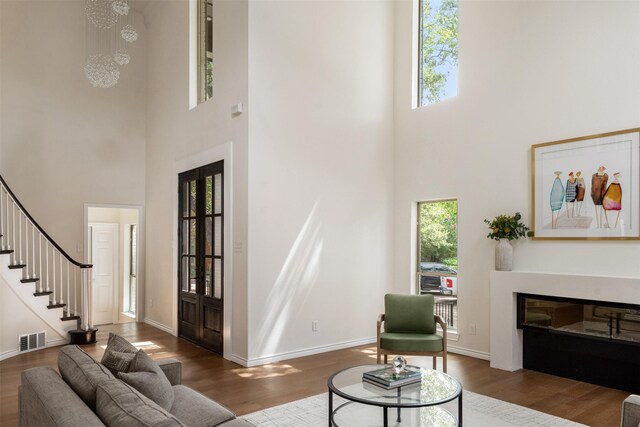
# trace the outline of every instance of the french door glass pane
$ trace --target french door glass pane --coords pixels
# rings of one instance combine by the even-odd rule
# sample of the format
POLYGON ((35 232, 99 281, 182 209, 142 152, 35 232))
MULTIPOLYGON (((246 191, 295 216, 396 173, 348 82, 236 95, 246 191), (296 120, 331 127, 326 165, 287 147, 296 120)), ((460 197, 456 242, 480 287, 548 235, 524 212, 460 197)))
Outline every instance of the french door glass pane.
POLYGON ((214 256, 222 256, 222 217, 215 217, 214 228, 214 256))
POLYGON ((194 257, 190 257, 190 285, 189 292, 194 293, 196 292, 196 258, 194 257))
POLYGON ((212 247, 212 218, 210 217, 206 217, 205 220, 205 255, 211 255, 212 247))
POLYGON ((207 176, 205 182, 206 186, 205 187, 205 214, 210 215, 213 211, 213 189, 212 176, 207 176))
POLYGON ((196 213, 196 181, 194 180, 190 182, 190 216, 195 217, 196 213))
POLYGON ((182 257, 182 269, 181 267, 182 272, 181 285, 182 291, 187 292, 189 292, 189 258, 185 256, 186 257, 182 257))
POLYGON ((211 258, 206 256, 205 261, 205 296, 207 296, 211 297, 211 258))
POLYGON ((196 234, 197 230, 196 225, 196 220, 194 219, 190 221, 190 238, 189 236, 190 243, 190 247, 189 254, 191 255, 195 255, 196 253, 196 234))
POLYGON ((189 220, 183 220, 182 241, 182 254, 188 254, 189 252, 189 220))
POLYGON ((214 214, 218 214, 222 213, 222 174, 216 174, 214 178, 214 214))
POLYGON ((188 217, 189 215, 189 183, 184 181, 183 186, 183 199, 182 216, 184 217, 188 217))
POLYGON ((214 298, 221 298, 221 259, 214 259, 214 271, 213 275, 214 289, 214 298))

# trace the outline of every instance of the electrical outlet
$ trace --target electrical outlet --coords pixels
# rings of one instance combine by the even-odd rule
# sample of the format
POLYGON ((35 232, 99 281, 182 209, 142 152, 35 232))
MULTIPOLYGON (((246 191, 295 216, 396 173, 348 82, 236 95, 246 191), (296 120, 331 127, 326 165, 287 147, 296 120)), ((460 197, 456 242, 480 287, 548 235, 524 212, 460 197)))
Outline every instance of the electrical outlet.
POLYGON ((314 332, 318 332, 319 328, 319 322, 318 320, 314 320, 313 322, 312 320, 312 331, 314 332))
POLYGON ((471 323, 470 325, 469 323, 469 334, 472 335, 476 335, 477 330, 476 329, 476 325, 475 323, 471 323))

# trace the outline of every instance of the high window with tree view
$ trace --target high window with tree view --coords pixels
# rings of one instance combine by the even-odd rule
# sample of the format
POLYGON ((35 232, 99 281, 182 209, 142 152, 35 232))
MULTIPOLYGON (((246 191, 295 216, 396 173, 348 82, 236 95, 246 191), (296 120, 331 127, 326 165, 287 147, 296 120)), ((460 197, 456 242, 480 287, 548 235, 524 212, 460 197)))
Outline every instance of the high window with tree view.
POLYGON ((418 202, 418 225, 417 234, 418 238, 417 251, 417 294, 433 294, 435 301, 435 314, 441 316, 451 330, 457 330, 458 260, 457 250, 458 242, 457 222, 458 216, 458 209, 457 200, 418 202))
POLYGON ((203 102, 209 99, 213 96, 213 36, 213 4, 212 0, 198 0, 198 78, 199 102, 203 102))
POLYGON ((424 106, 457 95, 458 59, 458 0, 419 0, 419 36, 418 95, 418 106, 424 106))

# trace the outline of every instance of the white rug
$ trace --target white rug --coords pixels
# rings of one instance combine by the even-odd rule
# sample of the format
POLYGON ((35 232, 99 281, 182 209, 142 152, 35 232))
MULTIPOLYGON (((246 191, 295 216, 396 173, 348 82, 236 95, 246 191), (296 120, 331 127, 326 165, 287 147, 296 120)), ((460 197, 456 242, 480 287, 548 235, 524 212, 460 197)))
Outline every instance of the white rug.
MULTIPOLYGON (((575 427, 583 425, 530 409, 467 391, 463 391, 463 424, 468 427, 575 427)), ((249 414, 243 417, 259 427, 326 427, 328 423, 328 398, 326 393, 249 414)), ((382 426, 382 409, 358 404, 351 404, 339 410, 337 416, 340 427, 382 426)), ((427 419, 421 409, 402 409, 402 423, 395 423, 395 409, 389 409, 389 426, 406 426, 425 427, 437 426, 441 424, 427 419)), ((457 417, 457 400, 442 406, 457 417)), ((334 409, 346 401, 334 395, 334 409)))

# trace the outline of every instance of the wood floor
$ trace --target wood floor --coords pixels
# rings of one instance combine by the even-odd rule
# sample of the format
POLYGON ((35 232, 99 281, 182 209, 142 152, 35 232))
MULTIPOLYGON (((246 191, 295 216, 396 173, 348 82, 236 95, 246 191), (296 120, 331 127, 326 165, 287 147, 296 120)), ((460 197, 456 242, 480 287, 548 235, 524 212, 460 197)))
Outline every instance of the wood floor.
MULTIPOLYGON (((303 398, 327 391, 326 380, 332 373, 342 368, 358 364, 375 363, 375 346, 363 346, 305 357, 253 368, 243 368, 195 345, 142 323, 129 323, 99 328, 97 344, 85 346, 85 350, 95 358, 101 358, 109 331, 113 331, 142 346, 154 358, 175 357, 183 362, 183 383, 220 402, 240 415, 303 398)), ((448 362, 448 373, 459 379, 465 389, 592 426, 614 427, 620 425, 621 403, 629 393, 525 370, 512 373, 490 368, 488 361, 450 354, 448 362)), ((0 362, 0 426, 7 427, 17 425, 18 410, 17 393, 21 371, 34 366, 47 366, 56 367, 59 348, 54 347, 13 357, 0 362)), ((410 363, 431 367, 430 358, 409 358, 410 363)))

